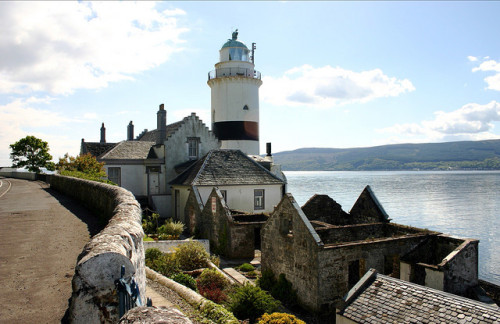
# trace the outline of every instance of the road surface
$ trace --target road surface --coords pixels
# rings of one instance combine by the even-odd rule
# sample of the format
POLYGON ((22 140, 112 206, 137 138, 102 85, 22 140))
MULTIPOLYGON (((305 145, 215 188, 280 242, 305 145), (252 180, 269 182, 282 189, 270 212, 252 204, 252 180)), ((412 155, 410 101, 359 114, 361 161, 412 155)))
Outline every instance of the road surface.
POLYGON ((44 182, 0 178, 0 323, 54 323, 61 322, 68 307, 68 301, 71 296, 71 282, 77 258, 84 246, 100 229, 97 221, 91 213, 74 201, 48 188, 44 182))

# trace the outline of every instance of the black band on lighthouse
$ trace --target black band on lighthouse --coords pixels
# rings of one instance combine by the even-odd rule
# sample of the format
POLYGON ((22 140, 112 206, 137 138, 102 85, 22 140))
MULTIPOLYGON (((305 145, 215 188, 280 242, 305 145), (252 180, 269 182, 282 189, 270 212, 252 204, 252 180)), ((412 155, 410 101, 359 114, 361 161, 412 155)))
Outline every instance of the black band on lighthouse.
POLYGON ((252 140, 259 141, 259 135, 258 122, 248 121, 224 121, 214 123, 212 127, 214 133, 218 138, 220 140, 252 140))

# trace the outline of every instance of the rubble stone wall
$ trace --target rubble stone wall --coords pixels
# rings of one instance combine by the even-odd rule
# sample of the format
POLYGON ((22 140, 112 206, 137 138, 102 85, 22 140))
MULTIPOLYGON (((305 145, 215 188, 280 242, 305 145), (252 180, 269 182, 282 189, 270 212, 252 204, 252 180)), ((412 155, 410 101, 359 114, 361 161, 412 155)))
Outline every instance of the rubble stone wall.
POLYGON ((114 285, 115 280, 120 278, 121 267, 125 265, 125 277, 132 276, 137 284, 141 293, 142 302, 145 303, 145 270, 144 249, 142 240, 144 233, 141 224, 141 212, 140 205, 129 191, 116 186, 64 176, 54 175, 47 179, 52 188, 83 203, 87 207, 109 221, 106 227, 89 241, 78 258, 72 283, 73 289, 69 311, 69 318, 72 323, 115 323, 119 321, 118 304, 118 296, 114 285))

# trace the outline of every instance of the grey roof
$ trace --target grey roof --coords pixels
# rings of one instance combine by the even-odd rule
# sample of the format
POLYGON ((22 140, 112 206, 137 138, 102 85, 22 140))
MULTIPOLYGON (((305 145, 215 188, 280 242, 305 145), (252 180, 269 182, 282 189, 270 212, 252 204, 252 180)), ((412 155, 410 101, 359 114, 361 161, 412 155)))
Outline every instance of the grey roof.
POLYGON ((341 315, 357 323, 470 323, 500 323, 500 309, 466 298, 379 274, 372 268, 349 292, 346 298, 347 305, 338 313, 341 315))
POLYGON ((170 182, 170 184, 183 185, 205 185, 209 186, 226 185, 266 184, 281 184, 285 183, 239 150, 222 150, 213 150, 199 160, 176 178, 170 182))
POLYGON ((111 143, 89 142, 84 142, 82 139, 81 148, 81 154, 85 154, 90 153, 92 156, 97 157, 108 151, 118 144, 116 143, 111 143))
MULTIPOLYGON (((147 141, 156 142, 158 130, 156 128, 155 130, 149 131, 146 132, 138 137, 137 140, 142 141, 147 141)), ((185 121, 185 119, 180 121, 170 124, 166 126, 166 138, 167 138, 177 130, 185 121)))
POLYGON ((147 159, 151 148, 156 142, 142 141, 123 141, 118 143, 115 147, 100 157, 101 160, 113 160, 111 159, 120 160, 143 159, 147 159))

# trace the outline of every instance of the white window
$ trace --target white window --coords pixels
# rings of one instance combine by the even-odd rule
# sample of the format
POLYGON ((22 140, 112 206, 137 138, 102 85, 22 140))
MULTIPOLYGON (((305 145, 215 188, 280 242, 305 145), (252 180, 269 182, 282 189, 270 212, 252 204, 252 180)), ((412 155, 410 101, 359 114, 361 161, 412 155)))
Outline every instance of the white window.
POLYGON ((189 159, 198 159, 199 157, 199 145, 200 139, 197 137, 190 137, 192 138, 188 138, 187 142, 188 144, 188 155, 189 159))
POLYGON ((254 209, 264 209, 265 207, 265 190, 263 189, 255 189, 254 192, 254 209))
POLYGON ((119 186, 121 186, 121 168, 119 167, 108 167, 108 180, 109 180, 115 183, 119 186))

